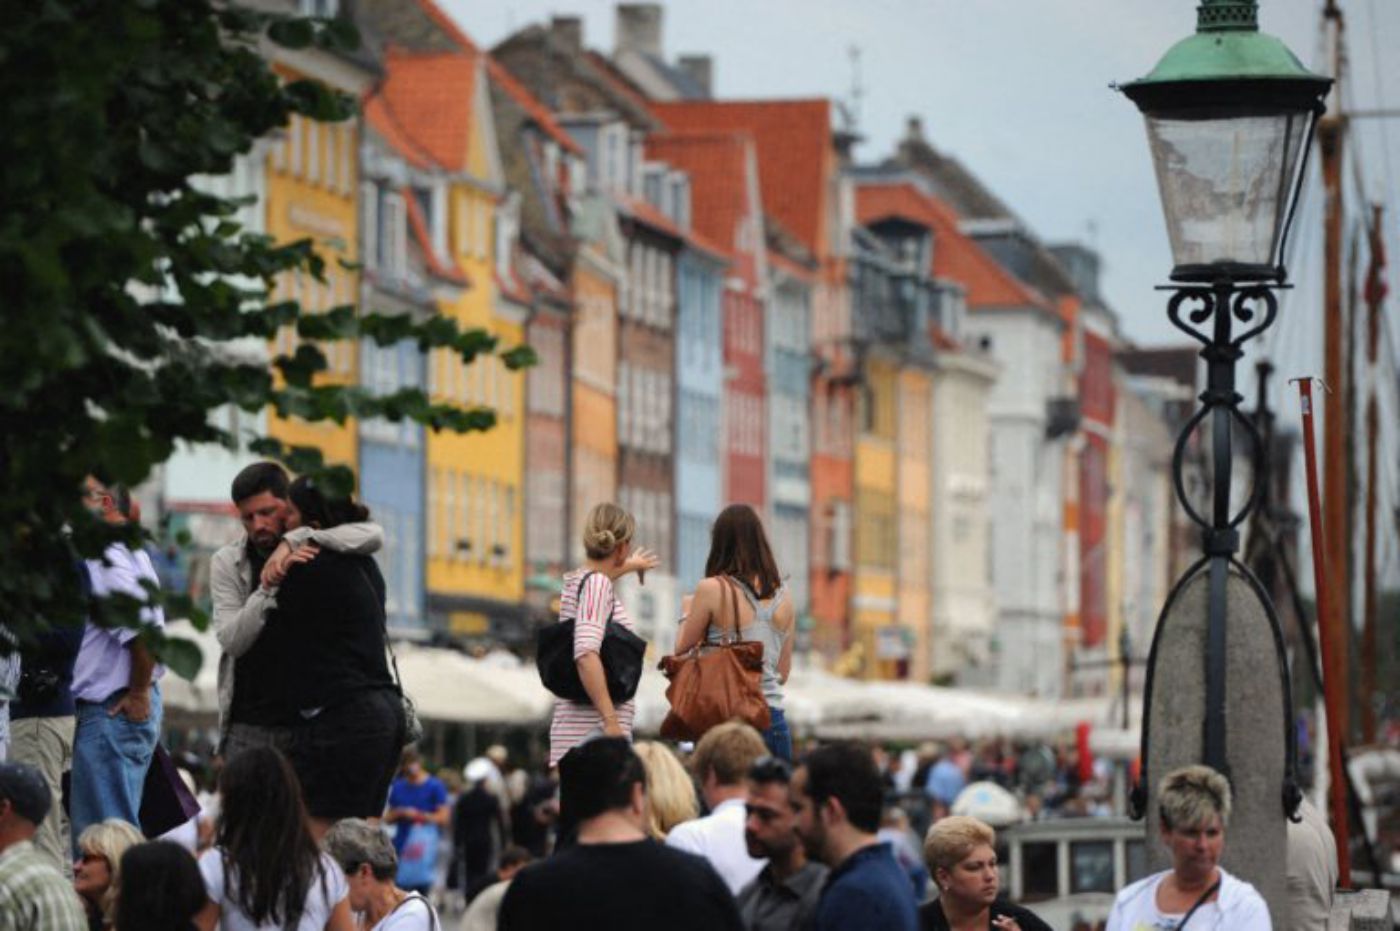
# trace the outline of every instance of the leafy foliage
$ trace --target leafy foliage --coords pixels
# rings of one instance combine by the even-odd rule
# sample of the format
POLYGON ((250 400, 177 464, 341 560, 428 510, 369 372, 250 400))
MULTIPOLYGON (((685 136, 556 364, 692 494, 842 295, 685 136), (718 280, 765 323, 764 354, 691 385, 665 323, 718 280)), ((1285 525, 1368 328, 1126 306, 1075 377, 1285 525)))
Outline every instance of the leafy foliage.
MULTIPOLYGON (((81 624, 86 612, 74 571, 75 559, 96 557, 115 538, 139 546, 140 530, 104 524, 86 511, 78 489, 90 471, 134 487, 175 450, 177 441, 235 446, 241 441, 210 421, 209 411, 228 403, 253 413, 266 408, 312 421, 361 417, 410 418, 437 430, 487 430, 494 424, 494 411, 434 404, 419 390, 379 398, 361 388, 319 384, 326 357, 310 344, 268 365, 232 351, 240 340, 266 341, 287 324, 308 340, 369 338, 385 345, 412 338, 424 349, 450 346, 466 362, 499 348, 486 331, 459 331, 454 322, 357 313, 351 306, 304 318, 297 303, 267 300, 277 275, 298 268, 324 281, 325 262, 309 240, 281 244, 242 229, 235 216, 243 202, 211 195, 191 179, 227 174, 254 143, 286 126, 292 113, 327 122, 352 118, 357 101, 314 81, 281 81, 260 50, 260 42, 344 54, 358 45, 358 34, 348 21, 293 18, 209 0, 35 0, 10 6, 0 38, 0 278, 5 284, 0 351, 0 461, 7 492, 0 500, 0 598, 6 626, 24 640, 54 624, 81 624)), ((252 447, 345 492, 354 484, 349 469, 321 463, 319 453, 262 440, 252 447)), ((155 630, 142 634, 179 673, 193 675, 199 662, 188 644, 169 643, 155 630)), ((136 624, 136 600, 110 605, 114 623, 136 624)), ((527 346, 499 352, 512 369, 533 362, 527 346)), ((188 603, 167 597, 167 612, 197 617, 188 603)))

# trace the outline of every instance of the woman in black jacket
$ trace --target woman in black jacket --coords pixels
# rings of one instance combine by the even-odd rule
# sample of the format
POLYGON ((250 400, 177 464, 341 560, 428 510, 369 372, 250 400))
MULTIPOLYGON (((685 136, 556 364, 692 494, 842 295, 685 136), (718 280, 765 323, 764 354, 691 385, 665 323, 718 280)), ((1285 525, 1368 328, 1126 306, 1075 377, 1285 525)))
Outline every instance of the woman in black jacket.
MULTIPOLYGON (((405 728, 401 699, 386 662, 385 581, 374 558, 322 549, 313 558, 293 562, 277 592, 277 608, 270 613, 262 637, 273 636, 280 675, 267 686, 276 689, 286 725, 291 728, 290 746, 284 748, 299 778, 316 835, 320 838, 332 822, 349 816, 376 820, 383 812, 388 790, 398 764, 405 728)), ((287 530, 302 526, 324 529, 370 518, 366 507, 353 501, 328 497, 305 476, 291 483, 287 530)))

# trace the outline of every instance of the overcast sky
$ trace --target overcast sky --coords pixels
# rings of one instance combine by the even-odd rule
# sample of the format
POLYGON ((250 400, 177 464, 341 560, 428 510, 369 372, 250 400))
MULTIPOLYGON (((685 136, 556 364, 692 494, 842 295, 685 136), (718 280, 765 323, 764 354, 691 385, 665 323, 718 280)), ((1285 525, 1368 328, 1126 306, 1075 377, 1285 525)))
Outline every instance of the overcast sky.
MULTIPOLYGON (((1131 103, 1108 86, 1145 75, 1172 43, 1194 31, 1196 0, 688 0, 670 0, 665 5, 664 50, 669 61, 686 52, 713 55, 716 96, 728 98, 825 96, 849 102, 855 75, 849 49, 860 49, 862 160, 876 160, 890 151, 911 115, 919 115, 931 144, 963 161, 1045 241, 1076 239, 1098 247, 1104 261, 1104 291, 1127 337, 1142 344, 1182 341, 1165 319, 1163 297, 1151 288, 1165 280, 1171 261, 1141 118, 1131 103)), ((1294 422, 1298 403, 1284 379, 1321 370, 1321 200, 1314 178, 1295 223, 1290 271, 1296 286, 1266 342, 1253 345, 1244 365, 1249 369, 1261 350, 1271 350, 1281 376, 1271 401, 1294 422)), ((1346 103, 1350 109, 1400 108, 1400 0, 1340 0, 1347 21, 1350 67, 1346 103)), ((613 47, 614 0, 439 0, 477 41, 490 47, 516 30, 557 13, 583 16, 586 44, 608 53, 613 47)), ((1360 157, 1346 168, 1350 188, 1359 173, 1369 199, 1386 201, 1391 269, 1400 266, 1400 120, 1357 120, 1349 137, 1360 157)), ((1282 39, 1309 67, 1331 72, 1321 41, 1321 0, 1261 0, 1260 27, 1282 39)), ((1392 440, 1388 484, 1399 487, 1392 440)), ((1400 422, 1388 393, 1384 423, 1400 422)), ((1400 291, 1400 272, 1392 272, 1392 292, 1400 291)), ((1398 487, 1382 495, 1392 504, 1398 487)))

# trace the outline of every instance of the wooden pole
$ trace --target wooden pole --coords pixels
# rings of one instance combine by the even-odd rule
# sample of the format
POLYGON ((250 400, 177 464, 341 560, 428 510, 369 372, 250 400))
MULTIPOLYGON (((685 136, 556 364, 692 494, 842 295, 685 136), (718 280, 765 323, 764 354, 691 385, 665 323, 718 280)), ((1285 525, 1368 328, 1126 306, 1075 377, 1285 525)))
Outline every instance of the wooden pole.
POLYGON ((1366 471, 1363 631, 1360 661, 1360 711, 1362 742, 1370 744, 1376 740, 1375 704, 1377 664, 1377 515, 1377 449, 1380 430, 1376 386, 1380 314, 1384 293, 1374 276, 1382 253, 1382 206, 1374 205, 1369 239, 1371 271, 1364 290, 1367 307, 1367 391, 1365 425, 1367 440, 1366 471))
POLYGON ((1319 635, 1318 639, 1322 656, 1324 701, 1329 759, 1329 804, 1338 857, 1339 883, 1342 888, 1350 888, 1350 857, 1346 775, 1343 768, 1342 747, 1346 740, 1341 721, 1346 704, 1345 677, 1337 674, 1335 631, 1342 626, 1336 611, 1336 600, 1330 583, 1326 550, 1318 545, 1325 530, 1319 497, 1314 430, 1312 378, 1294 379, 1299 386, 1306 471, 1319 635))
MULTIPOLYGON (((1331 31, 1334 85, 1328 113, 1319 120, 1317 130, 1325 195, 1324 236, 1324 380, 1339 402, 1345 397, 1344 341, 1346 334, 1342 273, 1343 226, 1342 181, 1344 122, 1340 104, 1342 15, 1334 0, 1329 0, 1323 14, 1331 31)), ((1340 592, 1349 591, 1352 577, 1349 563, 1346 452, 1350 418, 1345 403, 1334 403, 1328 408, 1324 424, 1325 487, 1322 500, 1325 507, 1322 536, 1315 538, 1314 545, 1320 546, 1340 592)), ((1323 669, 1326 678, 1341 685, 1349 680, 1348 618, 1341 614, 1349 599, 1338 596, 1336 606, 1339 610, 1339 623, 1320 628, 1320 638, 1330 642, 1331 663, 1323 669)), ((1329 735, 1329 743, 1344 744, 1350 737, 1350 703, 1344 690, 1339 692, 1336 727, 1329 735)), ((1329 699, 1329 720, 1333 710, 1329 699)))

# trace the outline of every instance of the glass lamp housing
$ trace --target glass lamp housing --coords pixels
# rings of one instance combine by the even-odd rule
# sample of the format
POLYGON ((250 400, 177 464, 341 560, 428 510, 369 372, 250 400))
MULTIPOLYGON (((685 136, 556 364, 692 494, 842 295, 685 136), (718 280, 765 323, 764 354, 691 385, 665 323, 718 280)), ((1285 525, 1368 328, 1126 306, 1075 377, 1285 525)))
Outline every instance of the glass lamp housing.
POLYGON ((1172 46, 1150 74, 1121 88, 1144 115, 1174 262, 1174 281, 1209 281, 1224 277, 1236 280, 1282 281, 1285 276, 1281 254, 1292 207, 1302 183, 1306 152, 1331 79, 1308 71, 1279 39, 1258 32, 1255 0, 1203 0, 1198 10, 1198 32, 1172 46))

